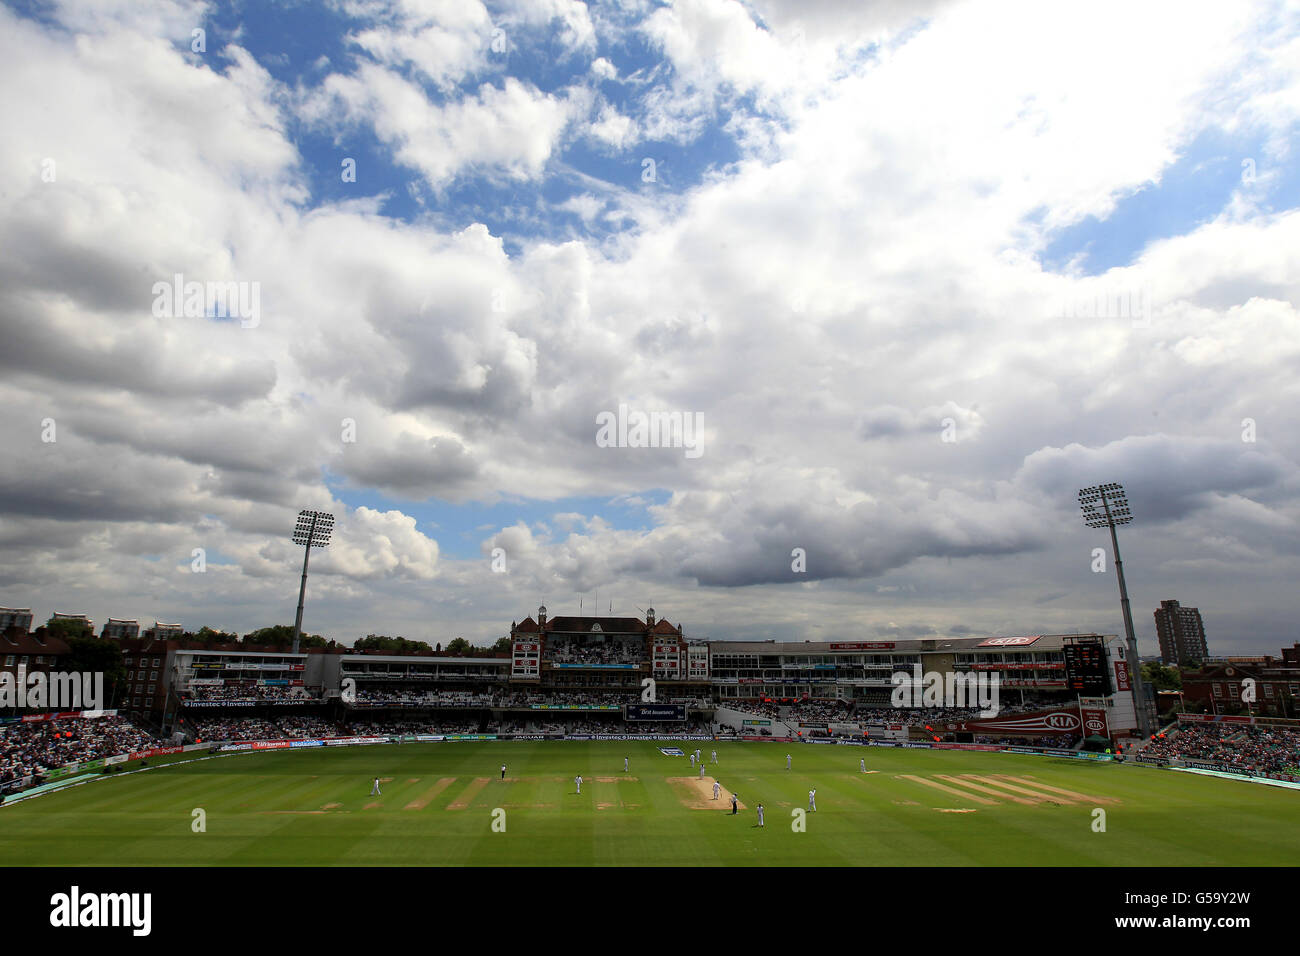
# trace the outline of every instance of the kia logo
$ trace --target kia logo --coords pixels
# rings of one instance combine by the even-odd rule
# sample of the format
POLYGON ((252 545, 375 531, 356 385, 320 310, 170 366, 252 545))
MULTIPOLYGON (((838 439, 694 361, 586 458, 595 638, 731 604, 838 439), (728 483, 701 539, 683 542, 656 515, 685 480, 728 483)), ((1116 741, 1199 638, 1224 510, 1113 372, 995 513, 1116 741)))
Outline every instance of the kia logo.
POLYGON ((1101 721, 1095 718, 1088 720, 1086 726, 1089 730, 1096 731, 1100 731, 1103 725, 1101 721))
POLYGON ((1073 715, 1058 713, 1047 716, 1045 720, 1046 725, 1053 728, 1068 729, 1076 726, 1076 719, 1073 715))

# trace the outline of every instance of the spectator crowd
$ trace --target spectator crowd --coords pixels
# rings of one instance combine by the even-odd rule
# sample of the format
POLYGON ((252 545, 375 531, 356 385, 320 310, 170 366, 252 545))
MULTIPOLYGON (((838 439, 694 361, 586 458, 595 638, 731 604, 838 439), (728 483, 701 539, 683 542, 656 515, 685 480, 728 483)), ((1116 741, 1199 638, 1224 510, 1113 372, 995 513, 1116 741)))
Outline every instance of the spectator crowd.
POLYGON ((644 645, 640 643, 615 640, 596 643, 556 640, 547 641, 545 655, 546 662, 584 664, 592 665, 605 664, 638 664, 643 662, 646 658, 644 645))
POLYGON ((60 766, 142 751, 158 746, 156 739, 130 722, 127 718, 118 716, 0 724, 0 786, 30 776, 39 776, 60 766))
POLYGON ((182 695, 182 700, 203 701, 253 701, 274 703, 280 701, 302 698, 311 699, 303 687, 272 686, 251 684, 243 685, 228 685, 201 685, 192 687, 182 695))
POLYGON ((1296 774, 1300 764, 1300 731, 1262 726, 1229 726, 1218 724, 1195 724, 1182 727, 1172 734, 1149 742, 1140 752, 1142 756, 1204 761, 1222 765, 1225 770, 1258 774, 1277 773, 1296 774))

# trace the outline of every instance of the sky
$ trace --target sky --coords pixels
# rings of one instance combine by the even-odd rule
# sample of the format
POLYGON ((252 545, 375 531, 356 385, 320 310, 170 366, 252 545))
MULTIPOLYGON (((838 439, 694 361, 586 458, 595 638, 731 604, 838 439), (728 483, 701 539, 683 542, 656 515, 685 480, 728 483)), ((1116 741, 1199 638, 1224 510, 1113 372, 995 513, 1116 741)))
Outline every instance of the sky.
POLYGON ((335 514, 332 543, 312 551, 304 629, 347 643, 369 633, 490 643, 527 615, 655 611, 699 640, 848 640, 1123 630, 1108 534, 1083 525, 1077 490, 1110 481, 1125 486, 1135 519, 1119 532, 1141 652, 1156 652, 1153 610, 1166 598, 1201 608, 1212 654, 1270 654, 1297 641, 1295 583, 1300 576, 1300 327, 1300 4, 1274 2, 1089 3, 781 0, 431 0, 201 3, 188 0, 13 0, 0 6, 0 237, 0 605, 56 611, 244 631, 293 620, 303 551, 289 538, 300 508, 335 514))

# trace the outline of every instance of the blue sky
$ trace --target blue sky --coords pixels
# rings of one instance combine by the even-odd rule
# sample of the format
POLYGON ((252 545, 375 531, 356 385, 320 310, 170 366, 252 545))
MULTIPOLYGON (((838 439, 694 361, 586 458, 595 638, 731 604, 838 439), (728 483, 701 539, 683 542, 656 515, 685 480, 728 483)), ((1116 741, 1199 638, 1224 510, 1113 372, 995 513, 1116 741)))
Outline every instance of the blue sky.
MULTIPOLYGON (((398 163, 372 130, 356 123, 326 131, 307 123, 290 124, 314 205, 351 200, 360 195, 384 197, 383 214, 405 222, 432 217, 452 231, 479 222, 506 239, 508 250, 517 254, 523 240, 563 240, 575 236, 603 238, 617 231, 617 224, 582 220, 576 213, 556 208, 569 199, 589 192, 588 176, 613 188, 684 194, 710 174, 738 160, 743 153, 724 128, 726 115, 714 115, 687 141, 643 139, 631 150, 602 149, 577 137, 563 143, 553 159, 553 174, 534 182, 504 178, 494 171, 464 170, 451 182, 432 189, 413 168, 398 163), (356 183, 344 183, 338 174, 340 163, 349 156, 366 170, 356 183), (644 159, 655 162, 655 182, 643 183, 644 159)), ((432 104, 448 104, 488 83, 499 88, 507 75, 524 81, 542 92, 560 94, 575 84, 591 83, 591 61, 604 57, 616 67, 620 78, 592 84, 617 111, 635 113, 648 83, 671 81, 674 70, 647 38, 631 30, 614 38, 603 34, 593 50, 569 51, 547 30, 515 29, 508 12, 502 21, 509 29, 507 52, 489 54, 484 65, 448 87, 433 84, 411 63, 398 72, 419 86, 432 104)), ((331 71, 349 72, 369 56, 346 38, 371 24, 366 18, 349 16, 342 10, 304 3, 217 9, 208 26, 208 41, 214 48, 234 38, 288 89, 312 83, 331 71)), ((748 112, 759 112, 750 96, 737 101, 748 112)), ((188 53, 188 42, 180 40, 176 47, 188 53)))
POLYGON ((488 503, 473 501, 454 504, 434 498, 423 501, 395 498, 370 490, 356 490, 328 482, 336 498, 350 509, 361 507, 382 510, 398 509, 415 518, 420 529, 437 537, 442 552, 448 557, 473 560, 481 557, 480 541, 493 530, 520 522, 540 531, 545 528, 563 538, 568 529, 557 526, 553 520, 556 515, 580 515, 587 518, 598 517, 615 530, 647 531, 655 524, 647 507, 666 503, 670 493, 662 489, 650 489, 631 496, 603 497, 575 496, 552 500, 524 499, 515 498, 488 503))
POLYGON ((1042 256, 1044 267, 1056 271, 1075 267, 1084 275, 1101 275, 1111 268, 1131 265, 1149 243, 1182 235, 1219 216, 1234 194, 1253 175, 1257 183, 1264 172, 1272 174, 1266 183, 1259 183, 1263 208, 1292 209, 1300 199, 1300 170, 1292 163, 1271 163, 1266 157, 1266 144, 1256 135, 1229 136, 1218 130, 1205 131, 1182 150, 1174 161, 1162 171, 1159 180, 1145 185, 1120 198, 1111 212, 1103 218, 1090 217, 1051 236, 1042 256))

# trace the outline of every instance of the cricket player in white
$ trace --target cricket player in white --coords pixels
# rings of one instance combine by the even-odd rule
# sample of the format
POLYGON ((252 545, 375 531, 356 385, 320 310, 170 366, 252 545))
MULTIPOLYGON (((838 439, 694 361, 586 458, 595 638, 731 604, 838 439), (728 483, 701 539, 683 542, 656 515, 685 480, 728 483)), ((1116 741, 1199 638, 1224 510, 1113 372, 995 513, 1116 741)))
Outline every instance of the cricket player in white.
POLYGON ((625 772, 628 772, 629 766, 628 758, 625 756, 624 764, 625 764, 624 768, 625 772))
POLYGON ((690 754, 689 759, 692 766, 694 769, 696 759, 694 754, 690 754))
POLYGON ((698 748, 695 752, 696 759, 702 762, 702 750, 698 748))
POLYGON ((575 783, 577 788, 577 792, 579 795, 581 791, 582 779, 581 774, 575 777, 575 783))
POLYGON ((379 778, 374 778, 372 790, 370 795, 382 795, 380 788, 380 782, 379 778))
POLYGON ((765 827, 764 820, 764 810, 761 802, 757 807, 758 827, 765 827))
POLYGON ((718 801, 720 794, 720 783, 716 781, 713 784, 713 799, 718 801))
POLYGON ((866 773, 865 761, 863 758, 860 762, 860 768, 861 772, 866 773))
POLYGON ((809 811, 816 811, 815 796, 816 790, 812 788, 809 792, 809 811))
POLYGON ((787 753, 787 770, 791 770, 791 755, 787 753))
POLYGON ((716 750, 711 752, 711 762, 715 764, 718 763, 717 754, 716 750))
POLYGON ((703 780, 704 772, 704 766, 702 762, 700 763, 698 777, 703 780))

